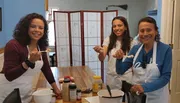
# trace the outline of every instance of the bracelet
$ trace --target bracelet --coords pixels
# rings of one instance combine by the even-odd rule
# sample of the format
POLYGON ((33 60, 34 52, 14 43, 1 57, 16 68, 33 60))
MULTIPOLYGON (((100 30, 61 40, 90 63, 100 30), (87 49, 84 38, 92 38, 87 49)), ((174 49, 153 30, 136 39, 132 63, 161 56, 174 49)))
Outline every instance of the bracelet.
POLYGON ((25 61, 26 65, 32 69, 35 67, 35 63, 30 62, 27 58, 25 61))

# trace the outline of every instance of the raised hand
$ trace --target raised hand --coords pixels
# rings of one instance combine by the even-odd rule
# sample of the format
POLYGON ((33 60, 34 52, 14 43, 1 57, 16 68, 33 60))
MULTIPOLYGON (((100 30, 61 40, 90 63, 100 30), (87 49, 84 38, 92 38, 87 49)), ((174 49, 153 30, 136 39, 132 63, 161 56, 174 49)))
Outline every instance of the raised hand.
POLYGON ((104 51, 103 47, 99 46, 95 46, 93 49, 98 53, 103 53, 104 51))
POLYGON ((118 49, 120 50, 116 50, 114 54, 112 55, 113 57, 118 59, 122 59, 124 55, 124 53, 122 49, 118 49))
POLYGON ((29 61, 31 61, 33 63, 38 60, 40 59, 41 55, 41 54, 37 49, 36 47, 35 49, 33 49, 30 53, 29 61))

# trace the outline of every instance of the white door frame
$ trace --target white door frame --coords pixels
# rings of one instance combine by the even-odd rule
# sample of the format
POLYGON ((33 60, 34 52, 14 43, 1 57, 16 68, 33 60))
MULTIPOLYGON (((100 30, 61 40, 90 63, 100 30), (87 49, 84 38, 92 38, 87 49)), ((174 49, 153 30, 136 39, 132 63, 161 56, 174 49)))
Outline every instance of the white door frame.
POLYGON ((162 7, 161 22, 161 41, 165 43, 170 44, 172 43, 172 38, 170 34, 172 33, 173 18, 173 0, 162 0, 162 7))
POLYGON ((180 7, 180 5, 179 7, 180 1, 178 0, 162 0, 162 11, 161 24, 162 36, 161 34, 162 41, 168 44, 173 44, 173 48, 172 50, 173 56, 172 69, 170 85, 170 103, 179 103, 180 101, 180 90, 179 86, 180 82, 180 75, 179 77, 180 70, 179 72, 180 66, 180 46, 178 38, 179 39, 180 39, 179 34, 180 36, 180 29, 179 31, 180 25, 180 10, 179 12, 180 7))

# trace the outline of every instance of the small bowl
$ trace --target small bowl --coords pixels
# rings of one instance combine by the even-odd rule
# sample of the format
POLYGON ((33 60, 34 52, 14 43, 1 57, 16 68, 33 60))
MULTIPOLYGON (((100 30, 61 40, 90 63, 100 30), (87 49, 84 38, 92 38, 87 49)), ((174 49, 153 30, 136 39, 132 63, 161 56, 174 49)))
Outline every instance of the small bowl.
POLYGON ((100 103, 121 103, 122 99, 122 97, 124 94, 124 92, 120 90, 111 90, 112 96, 111 98, 108 91, 109 90, 101 90, 96 94, 98 94, 100 103))
POLYGON ((52 90, 48 89, 43 89, 35 91, 33 94, 32 93, 35 103, 50 103, 52 98, 53 93, 52 90))

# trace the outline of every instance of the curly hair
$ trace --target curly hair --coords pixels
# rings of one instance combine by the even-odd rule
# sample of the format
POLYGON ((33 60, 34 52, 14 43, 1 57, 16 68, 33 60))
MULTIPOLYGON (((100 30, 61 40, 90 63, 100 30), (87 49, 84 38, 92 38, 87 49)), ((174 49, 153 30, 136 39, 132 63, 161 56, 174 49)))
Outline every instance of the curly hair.
POLYGON ((25 46, 29 44, 30 44, 31 39, 28 33, 29 28, 31 23, 33 19, 39 19, 43 21, 44 23, 44 34, 42 38, 38 41, 38 44, 41 48, 42 46, 47 47, 48 45, 48 34, 47 36, 48 30, 48 25, 45 19, 42 15, 35 13, 32 13, 28 14, 24 17, 20 19, 20 20, 16 26, 13 32, 13 38, 15 39, 21 44, 25 46))
MULTIPOLYGON (((132 38, 130 37, 130 33, 128 23, 126 19, 127 18, 125 18, 121 16, 118 16, 114 18, 113 17, 112 24, 113 25, 113 21, 117 19, 123 22, 125 27, 128 29, 126 30, 125 30, 122 36, 121 44, 121 48, 125 54, 127 52, 131 49, 130 48, 132 38)), ((110 51, 115 45, 117 40, 117 36, 116 35, 113 31, 113 26, 112 28, 111 33, 109 37, 110 38, 110 42, 108 46, 108 48, 107 55, 108 55, 110 51)))
POLYGON ((146 22, 154 24, 154 27, 158 34, 155 36, 155 41, 158 41, 156 42, 160 41, 160 35, 158 29, 157 24, 155 19, 151 17, 145 17, 143 18, 139 21, 138 26, 138 28, 141 22, 146 22))

